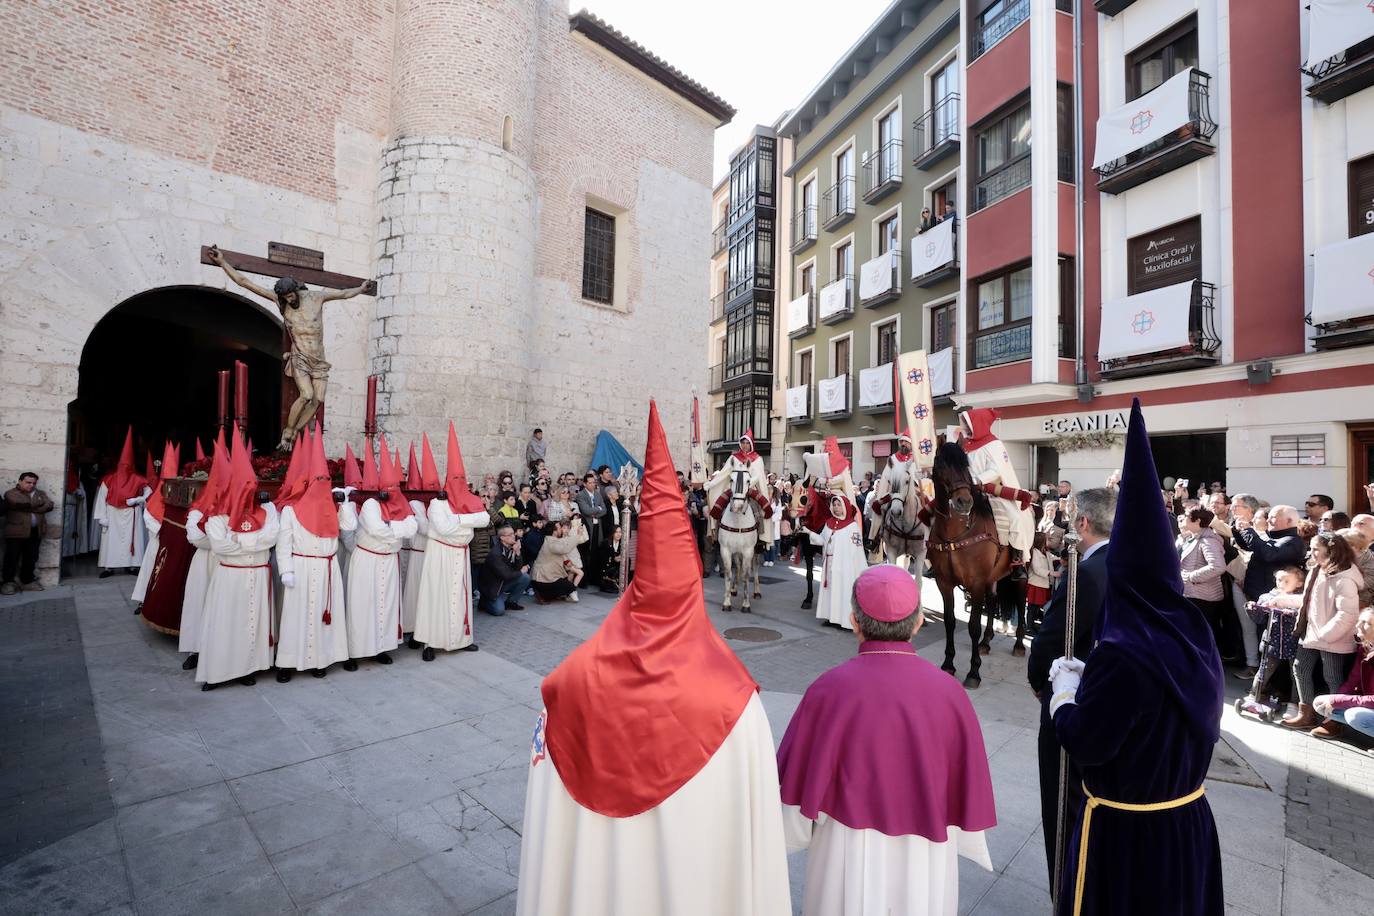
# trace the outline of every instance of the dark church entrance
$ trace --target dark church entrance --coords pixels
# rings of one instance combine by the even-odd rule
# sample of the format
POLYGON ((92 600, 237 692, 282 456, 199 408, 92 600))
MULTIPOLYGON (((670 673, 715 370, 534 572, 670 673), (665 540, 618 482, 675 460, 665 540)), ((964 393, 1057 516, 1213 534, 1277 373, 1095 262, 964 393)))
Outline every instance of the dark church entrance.
POLYGON ((68 462, 74 461, 88 493, 87 511, 101 477, 115 465, 128 425, 134 426, 136 467, 142 473, 147 453, 160 461, 164 439, 181 443, 182 462, 194 460, 197 436, 208 452, 217 430, 217 370, 233 369, 235 360, 246 362, 249 375, 249 434, 258 453, 275 448, 280 431, 282 391, 282 331, 280 322, 238 295, 200 287, 172 287, 141 293, 111 310, 90 333, 81 356, 77 398, 68 407, 68 462))
POLYGON ((1149 437, 1157 471, 1163 479, 1188 479, 1189 493, 1195 496, 1199 487, 1217 482, 1227 484, 1226 435, 1224 431, 1171 435, 1153 435, 1149 437))

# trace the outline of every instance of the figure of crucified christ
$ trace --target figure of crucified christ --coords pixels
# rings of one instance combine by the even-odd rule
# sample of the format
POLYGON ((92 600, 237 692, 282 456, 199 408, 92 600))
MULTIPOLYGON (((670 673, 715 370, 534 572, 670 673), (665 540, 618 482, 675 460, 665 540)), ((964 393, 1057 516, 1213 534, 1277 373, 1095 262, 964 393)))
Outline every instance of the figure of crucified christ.
POLYGON ((376 284, 370 280, 355 288, 339 290, 311 290, 295 278, 287 277, 278 280, 270 291, 247 279, 227 261, 216 245, 211 245, 208 256, 239 286, 275 304, 280 309, 291 347, 283 356, 283 373, 292 378, 299 394, 288 412, 278 450, 290 451, 298 434, 304 430, 326 398, 330 365, 325 359, 323 340, 323 304, 328 301, 351 298, 363 293, 374 294, 376 284))

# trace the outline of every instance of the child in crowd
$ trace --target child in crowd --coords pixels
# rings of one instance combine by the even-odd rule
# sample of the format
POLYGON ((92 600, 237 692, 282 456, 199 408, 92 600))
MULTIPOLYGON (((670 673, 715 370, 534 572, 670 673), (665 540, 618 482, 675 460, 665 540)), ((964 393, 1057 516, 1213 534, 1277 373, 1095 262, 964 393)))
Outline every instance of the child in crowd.
POLYGON ((1049 601, 1051 564, 1047 546, 1047 536, 1044 531, 1035 533, 1027 565, 1028 576, 1026 598, 1028 631, 1033 634, 1038 632, 1043 612, 1043 606, 1049 601))

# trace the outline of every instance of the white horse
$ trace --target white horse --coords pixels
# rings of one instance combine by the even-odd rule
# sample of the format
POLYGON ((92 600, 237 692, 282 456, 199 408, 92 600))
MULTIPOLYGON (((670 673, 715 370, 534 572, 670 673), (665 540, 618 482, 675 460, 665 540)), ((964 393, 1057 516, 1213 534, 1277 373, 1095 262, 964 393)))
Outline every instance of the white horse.
POLYGON ((896 564, 918 576, 923 576, 927 546, 928 526, 918 517, 923 503, 919 477, 915 461, 907 461, 901 480, 901 487, 893 491, 881 518, 879 534, 886 562, 896 564))
POLYGON ((731 473, 729 498, 717 526, 717 538, 722 566, 727 586, 723 599, 722 610, 732 612, 735 594, 742 589, 743 593, 742 613, 751 613, 751 597, 762 597, 759 588, 759 564, 756 549, 760 537, 759 524, 749 497, 750 479, 747 471, 740 469, 731 473))

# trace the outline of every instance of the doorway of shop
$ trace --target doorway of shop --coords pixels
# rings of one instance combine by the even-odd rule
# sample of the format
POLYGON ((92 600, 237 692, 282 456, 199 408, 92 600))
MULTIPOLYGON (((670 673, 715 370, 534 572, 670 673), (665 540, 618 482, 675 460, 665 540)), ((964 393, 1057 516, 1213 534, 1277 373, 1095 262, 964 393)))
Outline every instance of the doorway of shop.
POLYGON ((1189 480, 1189 495, 1196 495, 1200 486, 1219 482, 1226 485, 1226 435, 1224 431, 1152 436, 1149 437, 1157 471, 1161 478, 1161 487, 1168 478, 1189 480))

